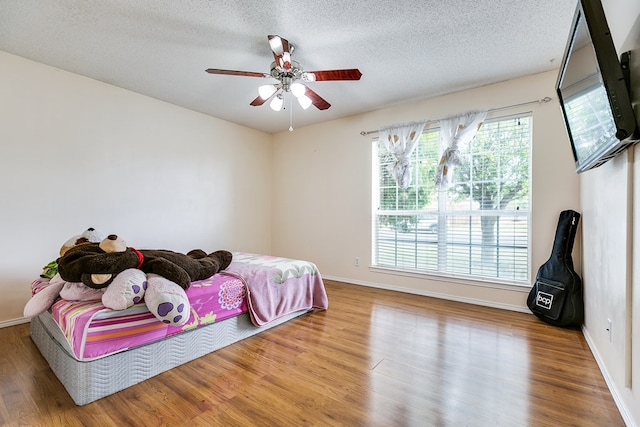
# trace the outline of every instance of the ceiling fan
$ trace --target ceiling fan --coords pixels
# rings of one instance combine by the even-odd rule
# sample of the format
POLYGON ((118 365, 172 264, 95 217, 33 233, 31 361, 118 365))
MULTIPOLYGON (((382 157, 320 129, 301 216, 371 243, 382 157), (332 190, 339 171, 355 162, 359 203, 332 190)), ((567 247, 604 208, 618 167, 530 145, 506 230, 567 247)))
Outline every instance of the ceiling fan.
POLYGON ((270 107, 276 111, 280 111, 283 106, 285 93, 290 92, 294 95, 302 108, 306 109, 313 105, 320 110, 326 110, 332 105, 307 86, 300 82, 326 81, 333 80, 359 80, 362 75, 358 69, 347 69, 312 71, 304 71, 299 63, 293 60, 291 56, 295 47, 285 39, 277 35, 268 35, 268 39, 275 61, 271 63, 270 73, 253 72, 210 68, 205 71, 211 74, 216 74, 270 78, 275 78, 279 83, 262 85, 258 89, 259 96, 250 103, 251 106, 260 106, 271 98, 270 107))

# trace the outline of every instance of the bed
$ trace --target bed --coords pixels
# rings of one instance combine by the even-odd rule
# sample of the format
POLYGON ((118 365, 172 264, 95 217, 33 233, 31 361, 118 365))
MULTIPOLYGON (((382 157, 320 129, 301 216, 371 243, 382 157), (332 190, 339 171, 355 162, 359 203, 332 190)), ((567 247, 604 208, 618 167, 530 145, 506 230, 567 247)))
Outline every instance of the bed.
MULTIPOLYGON (((227 269, 207 279, 192 283, 187 292, 191 307, 191 316, 184 326, 171 326, 158 321, 142 303, 120 311, 107 309, 98 301, 77 302, 58 299, 49 310, 32 319, 30 329, 31 338, 76 404, 84 405, 124 389, 170 369, 309 312, 328 308, 328 301, 320 273, 314 264, 306 261, 237 252, 227 269)), ((31 287, 46 286, 46 282, 38 280, 31 287)))

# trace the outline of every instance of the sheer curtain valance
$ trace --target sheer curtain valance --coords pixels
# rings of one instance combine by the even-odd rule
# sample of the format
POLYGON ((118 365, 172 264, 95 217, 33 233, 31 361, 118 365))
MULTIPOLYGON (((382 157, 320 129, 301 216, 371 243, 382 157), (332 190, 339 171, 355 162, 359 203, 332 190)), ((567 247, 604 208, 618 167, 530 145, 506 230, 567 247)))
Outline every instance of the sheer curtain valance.
POLYGON ((454 167, 461 165, 460 153, 471 141, 475 136, 486 116, 487 111, 469 112, 458 116, 440 120, 441 149, 443 153, 440 160, 436 174, 435 181, 436 187, 442 190, 446 190, 450 185, 452 181, 454 167))
POLYGON ((390 171, 398 186, 403 189, 408 188, 411 182, 411 178, 410 157, 428 121, 422 121, 399 126, 383 128, 379 130, 379 138, 384 144, 388 152, 394 155, 396 160, 390 171))

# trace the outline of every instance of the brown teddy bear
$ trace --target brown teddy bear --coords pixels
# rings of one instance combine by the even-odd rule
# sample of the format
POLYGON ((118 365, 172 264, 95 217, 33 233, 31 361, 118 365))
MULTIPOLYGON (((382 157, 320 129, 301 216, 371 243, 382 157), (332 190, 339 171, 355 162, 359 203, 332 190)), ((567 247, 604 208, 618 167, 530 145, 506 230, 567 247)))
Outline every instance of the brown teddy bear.
POLYGON ((70 248, 57 260, 59 277, 68 282, 81 282, 85 285, 96 290, 106 289, 102 299, 105 306, 123 310, 144 296, 144 301, 150 311, 163 323, 179 326, 187 322, 190 314, 190 305, 185 290, 189 287, 191 282, 208 278, 229 266, 233 255, 224 249, 208 254, 198 249, 183 254, 167 250, 139 250, 126 246, 125 242, 116 235, 109 235, 98 244, 80 241, 70 248))
POLYGON ((207 254, 199 249, 192 250, 186 254, 179 253, 168 250, 138 250, 128 246, 115 235, 110 235, 99 244, 88 242, 79 244, 67 250, 57 261, 59 274, 65 281, 74 282, 83 282, 86 286, 99 289, 108 286, 117 274, 129 268, 136 268, 147 274, 156 274, 176 283, 183 289, 187 289, 193 281, 202 280, 212 276, 227 267, 231 263, 232 255, 230 251, 220 250, 207 254))

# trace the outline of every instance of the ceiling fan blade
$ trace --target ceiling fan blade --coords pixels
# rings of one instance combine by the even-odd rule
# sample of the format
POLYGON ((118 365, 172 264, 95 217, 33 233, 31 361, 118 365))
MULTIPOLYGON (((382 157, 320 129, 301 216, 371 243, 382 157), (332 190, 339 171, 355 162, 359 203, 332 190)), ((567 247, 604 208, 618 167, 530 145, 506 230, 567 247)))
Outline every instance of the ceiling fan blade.
POLYGON ((303 73, 303 79, 309 81, 319 81, 342 80, 359 80, 363 74, 357 69, 340 69, 338 70, 330 70, 312 71, 308 71, 303 73))
POLYGON ((276 64, 282 68, 289 71, 292 67, 289 41, 277 35, 268 35, 269 44, 273 53, 276 64))
POLYGON ((218 69, 211 68, 204 70, 208 73, 213 74, 232 75, 237 76, 262 77, 270 77, 270 75, 268 74, 257 72, 240 71, 236 70, 232 70, 218 69))
POLYGON ((330 104, 324 99, 314 91, 307 86, 304 87, 306 87, 305 94, 311 101, 314 106, 320 110, 325 110, 329 108, 330 108, 331 104, 330 104))
POLYGON ((263 99, 263 98, 259 96, 253 100, 250 104, 252 106, 260 106, 264 104, 268 99, 263 99))

